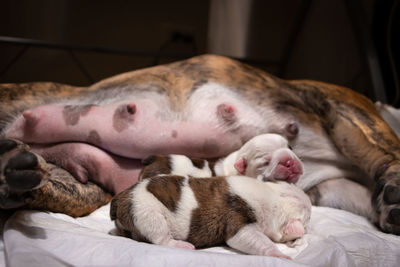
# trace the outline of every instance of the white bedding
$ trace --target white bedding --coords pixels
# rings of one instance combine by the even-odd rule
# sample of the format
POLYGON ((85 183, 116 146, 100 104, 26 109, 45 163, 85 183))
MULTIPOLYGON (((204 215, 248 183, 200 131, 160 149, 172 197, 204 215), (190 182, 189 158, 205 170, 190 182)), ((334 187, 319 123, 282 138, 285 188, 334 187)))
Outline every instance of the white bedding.
POLYGON ((32 211, 19 211, 12 215, 4 225, 3 238, 0 247, 0 262, 7 266, 153 266, 274 266, 391 266, 400 266, 400 237, 380 232, 364 218, 347 212, 335 209, 322 207, 313 207, 311 221, 306 234, 303 238, 296 242, 296 246, 292 248, 282 244, 277 245, 283 252, 293 257, 293 261, 269 257, 243 255, 224 247, 216 247, 208 249, 192 251, 181 249, 176 249, 138 242, 122 237, 111 235, 115 225, 109 218, 109 204, 88 216, 75 219, 66 215, 32 211))

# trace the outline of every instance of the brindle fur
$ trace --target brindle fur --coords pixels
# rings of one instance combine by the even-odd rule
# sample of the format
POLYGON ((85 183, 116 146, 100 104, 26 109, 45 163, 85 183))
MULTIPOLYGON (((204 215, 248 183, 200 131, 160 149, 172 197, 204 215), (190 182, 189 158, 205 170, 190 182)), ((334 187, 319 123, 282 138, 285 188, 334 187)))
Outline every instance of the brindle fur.
POLYGON ((186 108, 188 98, 201 86, 209 82, 214 82, 230 88, 254 106, 269 106, 282 113, 291 115, 303 125, 308 126, 317 133, 326 134, 341 153, 367 174, 365 183, 377 183, 374 194, 373 203, 378 214, 395 217, 396 225, 387 226, 386 231, 400 233, 400 216, 396 216, 398 209, 386 204, 382 193, 388 185, 400 187, 400 142, 392 130, 382 119, 369 99, 346 88, 321 82, 304 80, 288 81, 277 78, 251 66, 220 56, 205 55, 174 63, 126 73, 106 79, 86 88, 50 83, 6 84, 0 86, 0 97, 5 104, 0 111, 0 129, 4 129, 11 119, 25 109, 47 103, 57 102, 60 98, 67 99, 81 99, 82 103, 96 104, 116 96, 124 98, 132 92, 145 91, 152 91, 167 95, 171 109, 178 112, 186 108))
POLYGON ((36 186, 36 189, 28 190, 20 185, 16 192, 11 191, 3 193, 9 196, 5 199, 0 199, 0 207, 19 206, 21 201, 25 203, 25 208, 65 213, 71 216, 76 217, 87 215, 111 200, 112 196, 93 183, 89 182, 85 184, 80 183, 68 172, 61 168, 49 163, 46 163, 42 157, 29 151, 29 147, 19 142, 14 142, 15 145, 7 145, 5 148, 3 141, 0 145, 1 149, 0 154, 6 160, 3 165, 0 161, 0 175, 1 173, 0 186, 1 190, 7 190, 7 187, 4 188, 4 176, 12 174, 23 176, 29 175, 35 177, 40 176, 44 183, 44 186, 36 186), (19 155, 29 155, 36 160, 27 164, 23 162, 25 168, 21 170, 21 163, 9 164, 12 160, 16 161, 20 160, 19 155))
POLYGON ((63 213, 67 214, 74 217, 78 217, 88 215, 101 206, 107 204, 112 198, 112 196, 93 183, 89 182, 85 184, 77 183, 76 179, 66 171, 51 164, 48 166, 51 178, 44 186, 31 192, 33 199, 34 200, 27 205, 27 208, 63 213))

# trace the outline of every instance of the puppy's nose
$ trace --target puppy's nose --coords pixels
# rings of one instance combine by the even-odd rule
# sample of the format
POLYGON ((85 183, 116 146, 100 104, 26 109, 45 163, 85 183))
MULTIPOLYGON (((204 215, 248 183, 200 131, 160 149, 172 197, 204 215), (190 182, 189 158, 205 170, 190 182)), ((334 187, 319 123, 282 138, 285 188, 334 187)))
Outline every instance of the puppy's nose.
POLYGON ((294 163, 295 164, 293 159, 290 159, 286 161, 284 165, 285 166, 288 168, 292 167, 293 165, 294 167, 294 163))
POLYGON ((302 167, 298 160, 294 159, 288 159, 284 164, 284 166, 288 168, 290 170, 295 173, 302 174, 303 170, 302 171, 302 167))

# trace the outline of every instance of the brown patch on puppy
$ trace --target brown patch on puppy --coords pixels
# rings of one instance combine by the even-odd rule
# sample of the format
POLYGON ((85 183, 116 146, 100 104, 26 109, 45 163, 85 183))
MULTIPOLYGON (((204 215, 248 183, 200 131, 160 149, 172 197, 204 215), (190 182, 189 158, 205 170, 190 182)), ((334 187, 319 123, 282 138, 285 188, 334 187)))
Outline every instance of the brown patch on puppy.
POLYGON ((179 133, 175 130, 174 129, 171 133, 171 135, 173 138, 177 138, 178 134, 179 133))
POLYGON ((189 234, 187 240, 198 248, 225 244, 226 241, 233 236, 245 225, 256 222, 256 218, 254 212, 242 198, 229 192, 229 186, 226 180, 222 177, 202 179, 189 178, 189 184, 193 191, 197 201, 200 206, 192 212, 192 217, 189 234))
POLYGON ((133 116, 136 112, 136 105, 134 104, 121 104, 115 111, 113 117, 113 128, 118 132, 120 132, 126 129, 134 120, 134 116, 133 116))
POLYGON ((170 157, 168 156, 164 156, 154 155, 146 158, 142 160, 143 167, 139 175, 139 180, 143 180, 144 179, 153 177, 162 174, 170 174, 172 169, 171 164, 170 157))
POLYGON ((97 145, 101 144, 101 138, 97 131, 95 130, 91 130, 89 133, 87 140, 87 142, 93 144, 97 144, 97 145))
POLYGON ((194 167, 195 166, 197 168, 201 169, 205 166, 206 162, 206 160, 202 159, 194 158, 190 158, 191 161, 194 167))
POLYGON ((151 179, 147 186, 147 190, 153 194, 163 205, 173 212, 176 210, 178 202, 181 196, 181 188, 183 184, 184 177, 180 176, 162 176, 160 177, 156 177, 151 179))
MULTIPOLYGON (((118 234, 139 241, 150 242, 146 238, 141 235, 134 225, 133 216, 134 218, 134 208, 132 204, 131 190, 125 190, 119 194, 114 197, 111 202, 110 209, 110 216, 112 220, 116 220, 116 224, 118 232, 118 234)), ((135 187, 130 187, 133 189, 135 187)))
POLYGON ((72 126, 78 124, 80 117, 83 116, 87 115, 90 110, 94 105, 92 104, 89 104, 85 105, 68 105, 64 106, 63 113, 63 117, 66 124, 66 125, 70 125, 72 126))

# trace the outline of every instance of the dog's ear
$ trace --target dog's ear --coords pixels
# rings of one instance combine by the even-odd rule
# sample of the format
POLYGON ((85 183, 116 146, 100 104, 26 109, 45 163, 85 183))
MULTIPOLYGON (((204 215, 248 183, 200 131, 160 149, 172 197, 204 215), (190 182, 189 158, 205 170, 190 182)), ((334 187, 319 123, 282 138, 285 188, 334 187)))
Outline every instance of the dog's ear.
POLYGON ((235 163, 234 166, 237 171, 241 174, 244 175, 246 171, 247 166, 247 162, 245 158, 243 157, 239 158, 235 163))

